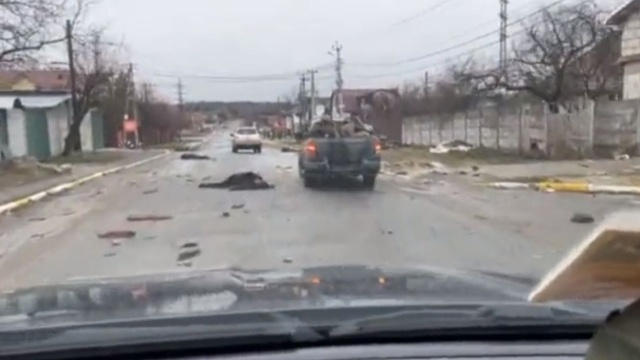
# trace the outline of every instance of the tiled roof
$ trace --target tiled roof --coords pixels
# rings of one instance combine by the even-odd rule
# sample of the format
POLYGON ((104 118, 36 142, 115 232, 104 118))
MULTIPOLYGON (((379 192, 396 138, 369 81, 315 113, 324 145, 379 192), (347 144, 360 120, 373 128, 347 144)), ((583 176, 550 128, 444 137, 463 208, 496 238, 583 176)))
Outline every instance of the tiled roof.
POLYGON ((0 70, 0 81, 10 84, 13 84, 23 78, 25 78, 34 83, 38 91, 66 91, 70 89, 69 80, 69 72, 65 70, 29 70, 25 71, 9 70, 0 70))

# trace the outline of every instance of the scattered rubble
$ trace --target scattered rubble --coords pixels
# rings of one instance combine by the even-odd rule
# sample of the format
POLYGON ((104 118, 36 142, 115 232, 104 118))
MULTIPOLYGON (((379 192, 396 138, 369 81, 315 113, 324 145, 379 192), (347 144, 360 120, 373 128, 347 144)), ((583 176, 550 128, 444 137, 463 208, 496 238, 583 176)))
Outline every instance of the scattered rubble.
POLYGON ((219 189, 226 188, 231 191, 256 190, 273 189, 275 186, 266 182, 260 175, 252 172, 243 172, 241 173, 237 173, 230 176, 222 182, 204 183, 199 184, 199 188, 204 188, 219 189))
POLYGON ((430 153, 437 154, 446 154, 452 151, 463 152, 467 152, 473 149, 473 145, 461 140, 455 140, 439 144, 429 150, 430 153))
POLYGON ((136 236, 136 232, 135 231, 127 230, 116 230, 112 231, 109 231, 104 233, 98 234, 98 237, 102 239, 119 239, 132 238, 136 236))
POLYGON ((150 189, 143 192, 144 195, 147 195, 152 194, 158 192, 158 189, 156 188, 152 189, 150 189))
POLYGON ((127 217, 127 221, 133 222, 150 221, 162 221, 174 219, 173 218, 172 216, 164 215, 130 215, 127 217))
POLYGON ((576 213, 571 217, 570 221, 574 223, 585 224, 593 223, 595 221, 594 217, 588 214, 582 213, 576 213))
POLYGON ((201 251, 198 243, 194 242, 187 242, 180 247, 179 253, 176 261, 179 263, 184 263, 181 265, 186 265, 185 262, 190 261, 197 257, 201 254, 201 251))
POLYGON ((245 206, 245 204, 235 204, 231 206, 231 209, 243 209, 245 206))
POLYGON ((70 173, 72 170, 72 166, 69 164, 64 164, 60 165, 44 163, 37 163, 36 165, 38 168, 59 174, 70 173))
POLYGON ((185 160, 208 160, 212 159, 210 157, 206 155, 202 155, 193 153, 185 153, 180 156, 180 159, 185 160))
POLYGON ((480 168, 478 166, 474 165, 472 167, 472 171, 476 172, 480 170, 480 168))

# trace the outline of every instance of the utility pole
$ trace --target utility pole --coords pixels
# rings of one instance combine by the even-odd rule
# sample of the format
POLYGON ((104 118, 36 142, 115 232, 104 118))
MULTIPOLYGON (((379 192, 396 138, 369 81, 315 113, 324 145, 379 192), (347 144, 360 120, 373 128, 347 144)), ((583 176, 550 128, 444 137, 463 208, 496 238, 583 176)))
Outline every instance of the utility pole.
POLYGON ((500 0, 500 12, 499 16, 500 22, 500 33, 499 37, 500 45, 500 53, 499 57, 500 65, 500 69, 502 73, 503 81, 506 81, 507 72, 507 33, 508 15, 507 10, 508 4, 508 0, 500 0))
POLYGON ((335 56, 336 86, 336 93, 338 108, 338 114, 343 115, 344 107, 342 96, 343 83, 342 70, 343 62, 341 53, 342 49, 342 45, 336 41, 332 47, 332 51, 329 51, 329 54, 335 56))
POLYGON ((93 35, 93 41, 92 45, 93 49, 94 67, 94 73, 99 73, 101 69, 101 57, 100 44, 101 40, 99 32, 93 35))
POLYGON ((342 46, 341 44, 340 44, 336 41, 332 47, 333 53, 336 57, 335 72, 336 70, 336 87, 340 92, 343 88, 343 83, 342 70, 343 60, 341 56, 342 46))
POLYGON ((72 113, 72 123, 77 123, 79 122, 77 118, 78 114, 77 88, 76 81, 75 60, 74 59, 73 46, 72 25, 70 20, 66 20, 66 38, 68 58, 69 67, 70 75, 71 91, 72 113))
POLYGON ((427 97, 429 94, 429 72, 427 71, 425 71, 424 76, 424 80, 423 89, 424 97, 427 97))
POLYGON ((184 110, 184 89, 183 84, 181 78, 178 78, 177 89, 178 101, 178 105, 181 116, 182 115, 184 110))
POLYGON ((314 69, 313 69, 308 71, 308 72, 310 76, 310 88, 311 86, 310 95, 310 107, 309 126, 315 114, 316 100, 316 93, 315 78, 315 74, 319 71, 314 69))

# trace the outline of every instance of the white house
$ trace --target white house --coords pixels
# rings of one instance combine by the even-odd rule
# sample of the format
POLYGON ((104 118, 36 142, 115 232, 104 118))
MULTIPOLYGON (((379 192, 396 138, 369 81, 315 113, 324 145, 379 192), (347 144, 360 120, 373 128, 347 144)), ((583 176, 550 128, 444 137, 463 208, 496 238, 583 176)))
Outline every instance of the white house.
MULTIPOLYGON (((67 135, 69 125, 71 121, 71 96, 67 94, 17 93, 0 93, 0 161, 11 157, 32 156, 40 160, 61 154, 64 147, 64 140, 67 135)), ((101 147, 101 141, 95 138, 102 138, 102 121, 91 111, 85 118, 81 127, 81 135, 83 150, 91 150, 101 147)))
POLYGON ((625 3, 612 13, 607 20, 608 25, 619 27, 622 32, 621 39, 621 55, 619 62, 623 67, 624 71, 623 78, 623 99, 640 99, 640 0, 632 0, 625 3))

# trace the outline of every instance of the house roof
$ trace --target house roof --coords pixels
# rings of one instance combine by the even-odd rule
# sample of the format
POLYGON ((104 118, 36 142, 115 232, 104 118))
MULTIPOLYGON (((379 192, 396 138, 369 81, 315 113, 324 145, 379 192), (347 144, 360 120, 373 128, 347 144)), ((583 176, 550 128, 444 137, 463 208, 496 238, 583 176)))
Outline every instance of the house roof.
POLYGON ((13 84, 23 78, 25 78, 34 84, 38 91, 65 91, 69 90, 70 86, 69 71, 65 70, 29 70, 23 71, 2 69, 4 70, 0 70, 0 81, 7 82, 5 83, 13 84))
POLYGON ((606 22, 607 25, 619 25, 623 23, 627 20, 629 16, 636 12, 640 11, 640 0, 630 0, 624 3, 612 12, 607 19, 606 22))
POLYGON ((33 94, 27 95, 4 95, 0 94, 0 109, 10 109, 18 107, 19 103, 24 108, 32 108, 40 109, 53 108, 70 99, 71 95, 66 94, 60 95, 33 94))

